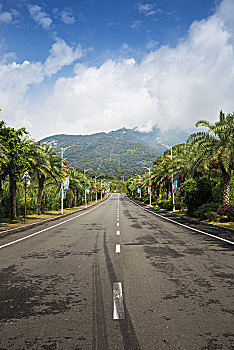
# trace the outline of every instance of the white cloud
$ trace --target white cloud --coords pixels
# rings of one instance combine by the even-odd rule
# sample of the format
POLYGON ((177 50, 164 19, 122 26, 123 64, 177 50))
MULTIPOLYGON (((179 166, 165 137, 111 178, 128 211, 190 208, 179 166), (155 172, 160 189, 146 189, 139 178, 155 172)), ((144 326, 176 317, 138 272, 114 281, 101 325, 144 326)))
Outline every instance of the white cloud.
POLYGON ((81 51, 79 47, 72 48, 61 39, 57 39, 51 48, 50 53, 47 59, 44 63, 38 62, 34 63, 27 60, 20 64, 15 62, 7 63, 4 61, 0 61, 0 79, 1 83, 0 88, 0 100, 2 112, 1 117, 5 119, 16 127, 20 127, 26 125, 33 131, 33 127, 35 123, 34 117, 36 117, 35 109, 34 109, 37 102, 33 100, 32 101, 28 100, 28 93, 31 87, 39 85, 44 81, 46 77, 56 73, 64 66, 72 64, 75 60, 81 56, 81 51), (29 106, 32 105, 33 109, 29 106))
POLYGON ((0 6, 0 23, 8 23, 6 24, 12 23, 16 24, 17 23, 16 20, 18 16, 19 18, 19 11, 15 10, 16 9, 12 9, 9 11, 3 11, 2 13, 3 7, 1 3, 0 6))
POLYGON ((0 13, 0 24, 1 22, 10 23, 12 20, 12 14, 9 12, 4 12, 0 13))
POLYGON ((73 15, 72 16, 72 12, 71 9, 66 9, 62 11, 61 12, 61 20, 66 24, 71 24, 75 23, 75 19, 73 15))
POLYGON ((216 121, 221 108, 226 113, 233 112, 234 80, 234 28, 231 19, 234 15, 233 0, 224 0, 214 15, 204 20, 194 22, 191 26, 186 40, 179 42, 176 48, 166 46, 155 49, 140 62, 136 62, 133 56, 120 60, 108 60, 98 67, 77 64, 74 71, 74 75, 68 78, 64 77, 57 79, 53 90, 44 100, 34 104, 33 109, 28 106, 25 100, 27 92, 31 84, 39 84, 48 75, 55 74, 62 66, 71 64, 82 55, 79 47, 71 48, 63 40, 56 40, 45 63, 26 63, 19 65, 2 65, 0 71, 0 101, 4 101, 5 108, 10 110, 9 115, 16 119, 19 110, 26 121, 31 125, 29 129, 33 137, 41 137, 58 133, 82 134, 103 131, 108 131, 125 126, 138 128, 149 131, 155 123, 163 129, 180 127, 185 129, 193 127, 199 118, 216 121))
POLYGON ((46 29, 50 28, 51 24, 52 24, 52 20, 49 15, 42 11, 41 7, 37 5, 28 5, 28 9, 30 14, 35 21, 44 28, 46 29))
POLYGON ((53 45, 50 51, 50 54, 46 61, 44 65, 44 71, 46 75, 50 76, 58 71, 63 67, 69 65, 82 56, 82 51, 80 47, 81 46, 78 46, 74 49, 66 44, 64 40, 58 39, 57 40, 53 45))
POLYGON ((157 9, 155 4, 148 3, 144 4, 139 3, 137 4, 136 5, 138 9, 139 13, 145 15, 147 17, 155 15, 157 13, 162 13, 164 12, 160 9, 158 7, 157 9))
POLYGON ((141 28, 142 22, 141 20, 134 20, 132 24, 131 23, 131 28, 136 29, 138 29, 140 26, 141 28))

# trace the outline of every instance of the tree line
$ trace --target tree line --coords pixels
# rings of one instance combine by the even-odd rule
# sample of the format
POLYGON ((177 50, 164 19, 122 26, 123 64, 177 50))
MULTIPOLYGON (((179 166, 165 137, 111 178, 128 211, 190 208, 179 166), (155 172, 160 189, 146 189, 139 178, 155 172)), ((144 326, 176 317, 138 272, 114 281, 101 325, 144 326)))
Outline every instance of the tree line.
MULTIPOLYGON (((70 208, 76 206, 84 204, 85 190, 86 192, 88 201, 94 200, 97 192, 98 198, 100 198, 102 190, 105 190, 105 184, 109 181, 100 176, 95 178, 95 174, 88 174, 84 175, 84 170, 75 168, 71 166, 66 169, 62 164, 66 161, 61 158, 54 147, 37 142, 31 138, 25 128, 16 129, 8 126, 4 121, 0 121, 0 216, 5 217, 11 217, 14 221, 20 214, 23 215, 24 205, 24 186, 22 182, 23 175, 27 170, 31 178, 31 183, 27 190, 27 212, 40 214, 47 210, 58 210, 60 207, 61 199, 60 197, 62 180, 68 175, 69 177, 69 190, 66 191, 65 206, 70 208)), ((117 182, 114 188, 118 188, 117 182)))
POLYGON ((178 209, 184 207, 187 211, 189 215, 201 218, 206 218, 217 219, 218 214, 223 215, 228 215, 229 219, 233 219, 234 215, 233 211, 234 207, 233 203, 234 183, 233 175, 234 163, 234 114, 230 113, 226 115, 221 110, 218 122, 212 123, 205 120, 200 120, 196 123, 196 127, 205 126, 208 130, 202 131, 191 134, 186 143, 174 145, 172 149, 167 149, 161 157, 157 158, 154 162, 150 179, 148 171, 143 177, 135 176, 128 180, 128 192, 135 198, 144 200, 147 203, 149 196, 147 191, 150 186, 152 195, 152 203, 166 209, 172 209, 172 179, 177 181, 178 187, 178 191, 175 195, 175 203, 178 209))

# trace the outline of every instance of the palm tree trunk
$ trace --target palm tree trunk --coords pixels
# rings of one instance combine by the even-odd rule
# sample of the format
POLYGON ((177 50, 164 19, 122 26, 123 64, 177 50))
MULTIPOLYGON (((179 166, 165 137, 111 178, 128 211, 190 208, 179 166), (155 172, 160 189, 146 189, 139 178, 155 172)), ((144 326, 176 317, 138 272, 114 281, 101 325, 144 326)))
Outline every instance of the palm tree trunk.
POLYGON ((11 201, 11 218, 14 220, 16 220, 17 216, 16 205, 16 195, 17 185, 16 181, 12 176, 11 174, 10 177, 10 185, 11 201))
POLYGON ((37 214, 40 215, 41 213, 41 208, 42 196, 44 187, 45 177, 44 175, 38 175, 38 191, 37 208, 37 214))
POLYGON ((74 194, 74 205, 76 208, 77 204, 77 189, 75 189, 73 190, 74 194))
POLYGON ((156 186, 156 197, 158 201, 159 199, 160 189, 159 185, 157 188, 156 186))
POLYGON ((224 205, 226 205, 230 204, 230 189, 231 173, 231 169, 228 173, 222 166, 222 173, 224 184, 223 202, 224 205))
POLYGON ((73 198, 73 193, 71 190, 71 194, 69 207, 72 208, 73 198))
POLYGON ((166 189, 167 193, 167 200, 171 199, 170 198, 170 183, 167 183, 166 189))

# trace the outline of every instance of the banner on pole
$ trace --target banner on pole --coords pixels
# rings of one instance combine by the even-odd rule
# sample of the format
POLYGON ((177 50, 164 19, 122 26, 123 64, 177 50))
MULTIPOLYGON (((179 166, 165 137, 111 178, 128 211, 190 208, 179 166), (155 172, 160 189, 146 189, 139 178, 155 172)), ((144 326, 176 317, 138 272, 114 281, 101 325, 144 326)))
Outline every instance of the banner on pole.
POLYGON ((68 177, 67 175, 63 181, 63 189, 65 190, 69 190, 69 175, 68 177))
POLYGON ((149 185, 148 187, 148 194, 152 193, 151 192, 151 189, 149 185))
POLYGON ((173 193, 176 194, 177 192, 177 181, 176 179, 173 183, 173 193))

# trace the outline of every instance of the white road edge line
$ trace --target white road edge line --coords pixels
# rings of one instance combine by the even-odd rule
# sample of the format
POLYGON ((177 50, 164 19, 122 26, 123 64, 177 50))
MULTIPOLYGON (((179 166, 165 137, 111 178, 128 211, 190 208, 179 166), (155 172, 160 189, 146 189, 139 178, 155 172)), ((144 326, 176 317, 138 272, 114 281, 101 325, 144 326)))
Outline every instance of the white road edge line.
POLYGON ((141 208, 142 209, 153 214, 158 216, 171 222, 175 224, 177 224, 184 227, 189 229, 206 235, 216 239, 221 240, 223 241, 231 244, 234 245, 234 242, 232 242, 228 240, 222 238, 208 233, 194 228, 188 226, 184 224, 180 223, 168 218, 161 215, 157 213, 155 213, 147 209, 142 207, 138 204, 133 201, 127 197, 129 201, 130 201, 141 208))
POLYGON ((121 282, 116 282, 118 283, 113 283, 113 319, 125 319, 125 315, 123 299, 122 287, 121 282))
POLYGON ((120 244, 116 244, 116 251, 114 252, 119 253, 120 253, 120 244))
MULTIPOLYGON (((88 213, 97 208, 101 205, 106 202, 106 201, 104 202, 102 202, 97 206, 74 217, 66 220, 62 222, 45 229, 39 231, 32 234, 16 240, 8 243, 1 246, 0 245, 0 249, 11 245, 21 241, 39 234, 40 233, 44 232, 53 228, 61 225, 65 223, 75 219, 79 217, 88 213)), ((107 201, 111 198, 111 195, 108 200, 107 201)))
POLYGON ((120 235, 120 231, 116 231, 116 234, 119 235, 120 235))

